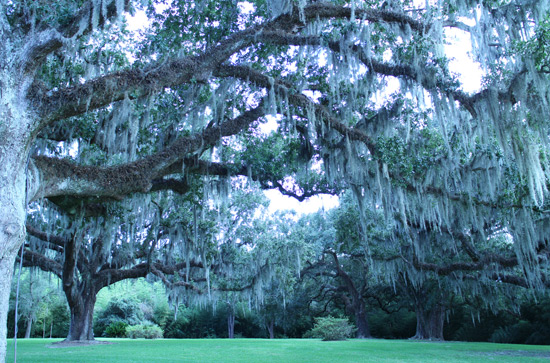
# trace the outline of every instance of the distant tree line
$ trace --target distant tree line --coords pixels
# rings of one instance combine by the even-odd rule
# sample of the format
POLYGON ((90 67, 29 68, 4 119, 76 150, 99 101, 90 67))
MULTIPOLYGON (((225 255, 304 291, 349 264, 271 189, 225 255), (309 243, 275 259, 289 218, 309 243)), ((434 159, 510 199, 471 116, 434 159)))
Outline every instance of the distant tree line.
MULTIPOLYGON (((329 315, 347 317, 355 325, 355 318, 346 307, 345 300, 336 298, 328 294, 323 297, 311 296, 307 286, 297 287, 297 292, 284 308, 272 306, 265 307, 278 317, 271 333, 265 319, 265 311, 259 311, 242 302, 233 307, 222 301, 217 301, 202 306, 179 304, 177 308, 169 304, 164 287, 158 283, 152 284, 142 279, 115 284, 99 294, 95 312, 93 329, 95 337, 124 337, 129 326, 159 326, 164 338, 227 338, 229 334, 227 320, 229 313, 234 312, 234 337, 253 338, 269 338, 271 334, 276 338, 301 338, 307 336, 313 327, 316 317, 329 315)), ((472 302, 461 302, 454 305, 445 318, 443 332, 445 340, 472 341, 486 341, 500 343, 535 344, 547 344, 550 340, 550 296, 536 297, 525 294, 519 298, 519 312, 505 311, 494 312, 472 302)), ((70 321, 70 315, 67 303, 58 287, 58 282, 42 274, 25 269, 22 276, 18 328, 18 337, 49 338, 67 338, 70 321), (33 295, 37 299, 32 303, 29 285, 35 280, 33 295)), ((413 300, 407 294, 394 294, 390 286, 379 285, 372 288, 372 295, 365 298, 368 326, 372 337, 388 339, 406 339, 415 336, 417 324, 413 300)), ((8 327, 12 337, 14 329, 14 293, 11 294, 8 327)))

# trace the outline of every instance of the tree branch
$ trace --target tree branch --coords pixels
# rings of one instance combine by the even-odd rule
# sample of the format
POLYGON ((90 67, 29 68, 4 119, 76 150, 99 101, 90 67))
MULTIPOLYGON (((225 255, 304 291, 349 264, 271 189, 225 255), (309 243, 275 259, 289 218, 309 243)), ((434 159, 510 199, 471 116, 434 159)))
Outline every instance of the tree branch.
POLYGON ((26 226, 26 230, 28 234, 43 241, 50 243, 56 247, 60 247, 62 249, 56 249, 56 251, 61 252, 66 244, 69 240, 66 238, 60 236, 47 233, 41 231, 35 228, 27 223, 26 226))
POLYGON ((305 110, 310 109, 315 112, 315 116, 329 127, 333 129, 349 139, 363 142, 374 155, 375 144, 371 137, 360 130, 348 127, 338 119, 325 107, 312 101, 309 97, 296 91, 290 84, 279 80, 272 81, 269 77, 247 66, 236 66, 224 64, 218 67, 214 73, 220 77, 232 77, 240 79, 245 82, 250 82, 270 90, 273 86, 275 92, 284 96, 288 96, 289 102, 305 110))
POLYGON ((147 192, 151 190, 154 180, 166 175, 172 170, 173 165, 192 153, 199 153, 213 145, 223 137, 235 135, 266 113, 261 102, 258 106, 243 113, 239 116, 216 126, 209 127, 202 132, 188 137, 183 137, 175 141, 171 146, 160 152, 131 163, 109 167, 81 166, 67 160, 41 156, 33 157, 29 167, 41 180, 40 187, 32 199, 64 195, 108 197, 119 199, 129 194, 137 192, 147 192))
POLYGON ((46 272, 52 273, 61 279, 62 277, 62 267, 56 260, 50 259, 39 253, 33 251, 27 248, 24 253, 23 262, 24 267, 38 267, 42 270, 46 272))
MULTIPOLYGON (((197 56, 171 59, 151 64, 142 69, 136 68, 110 74, 88 81, 83 84, 53 92, 47 92, 34 88, 30 96, 35 99, 40 99, 38 112, 42 117, 42 127, 56 121, 109 105, 126 97, 135 98, 157 93, 163 89, 187 83, 207 80, 214 69, 232 55, 256 42, 256 36, 264 30, 289 30, 298 25, 303 25, 298 10, 292 14, 285 14, 273 20, 230 35, 226 39, 197 56)), ((355 9, 355 15, 370 21, 399 23, 421 32, 428 28, 425 25, 403 14, 387 11, 367 9, 355 9)), ((307 6, 302 10, 307 21, 334 18, 351 18, 354 12, 349 8, 326 3, 315 3, 307 6)), ((95 13, 93 8, 85 8, 61 31, 66 34, 76 34, 82 23, 82 19, 89 20, 95 13)))
POLYGON ((445 276, 457 271, 480 271, 485 269, 490 264, 495 263, 502 267, 509 268, 514 267, 518 265, 518 261, 517 257, 505 257, 492 254, 486 254, 476 262, 459 262, 449 263, 443 266, 432 263, 420 262, 416 256, 413 257, 412 263, 406 260, 406 262, 413 265, 416 269, 421 270, 432 271, 441 276, 445 276))

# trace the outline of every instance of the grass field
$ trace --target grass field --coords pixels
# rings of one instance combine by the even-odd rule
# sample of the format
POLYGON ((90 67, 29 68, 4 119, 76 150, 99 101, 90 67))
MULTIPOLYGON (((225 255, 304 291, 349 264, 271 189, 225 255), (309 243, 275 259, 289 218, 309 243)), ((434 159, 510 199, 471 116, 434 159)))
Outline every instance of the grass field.
MULTIPOLYGON (((550 358, 550 346, 534 346, 479 343, 445 342, 428 342, 393 340, 352 340, 337 342, 325 342, 318 340, 294 339, 274 340, 252 339, 209 339, 157 340, 99 339, 113 344, 98 344, 86 346, 56 347, 51 345, 60 339, 19 339, 17 349, 18 353, 17 362, 77 362, 81 363, 90 362, 240 362, 316 362, 449 362, 548 362, 550 358)), ((8 351, 7 362, 13 362, 14 340, 8 340, 8 351)))

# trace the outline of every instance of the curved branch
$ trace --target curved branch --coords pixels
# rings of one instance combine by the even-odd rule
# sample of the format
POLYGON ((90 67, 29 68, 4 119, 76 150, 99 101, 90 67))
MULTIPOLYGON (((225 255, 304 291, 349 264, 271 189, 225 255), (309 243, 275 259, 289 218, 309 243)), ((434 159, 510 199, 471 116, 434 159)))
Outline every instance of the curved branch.
POLYGON ((269 90, 273 87, 277 93, 288 97, 289 102, 299 107, 312 110, 315 114, 315 116, 329 127, 333 129, 349 139, 363 142, 374 155, 375 144, 371 137, 362 131, 357 129, 348 127, 336 117, 325 107, 312 101, 310 98, 303 94, 296 92, 291 85, 280 80, 273 81, 267 76, 247 66, 236 66, 223 64, 215 70, 215 74, 220 77, 232 77, 240 79, 245 82, 251 82, 256 84, 269 90))
POLYGON ((62 267, 56 260, 50 259, 39 253, 33 251, 29 249, 25 249, 23 260, 23 265, 26 267, 37 267, 45 272, 49 272, 54 274, 61 279, 62 277, 62 267))
POLYGON ((35 228, 27 223, 26 226, 26 230, 28 234, 41 240, 49 243, 55 246, 63 248, 69 240, 69 239, 57 235, 49 234, 51 233, 46 233, 35 228))
POLYGON ((425 65, 421 68, 403 64, 391 64, 379 61, 366 55, 368 54, 362 46, 357 44, 347 44, 340 41, 327 42, 322 38, 318 36, 301 36, 278 30, 259 34, 258 39, 274 44, 283 45, 308 46, 319 46, 326 47, 335 52, 340 53, 350 51, 369 69, 381 75, 405 78, 418 82, 425 89, 431 91, 436 90, 445 94, 461 104, 473 117, 477 117, 478 113, 475 107, 485 107, 485 105, 477 105, 482 101, 493 101, 507 102, 514 104, 517 102, 512 91, 514 82, 525 73, 525 70, 520 70, 515 76, 507 90, 499 91, 493 88, 488 88, 471 95, 459 90, 453 79, 444 77, 434 66, 425 65))
POLYGON ((128 97, 132 99, 141 97, 160 92, 164 89, 184 84, 207 81, 215 67, 225 61, 233 54, 245 48, 254 42, 254 37, 265 26, 274 26, 278 23, 274 21, 265 25, 259 25, 234 34, 199 55, 180 58, 169 59, 150 64, 142 69, 136 68, 112 73, 86 82, 82 84, 52 92, 34 88, 30 95, 31 99, 39 99, 37 112, 42 118, 41 127, 45 126, 59 120, 85 113, 91 110, 97 109, 128 97))
POLYGON ((149 269, 146 263, 141 263, 130 268, 124 269, 119 269, 115 268, 109 269, 104 269, 96 275, 95 274, 94 285, 97 293, 102 288, 126 279, 130 279, 142 277, 146 277, 150 270, 149 269))
MULTIPOLYGON (((34 87, 30 97, 36 99, 40 99, 38 112, 42 119, 42 127, 58 120, 81 114, 110 104, 128 97, 135 98, 158 92, 166 88, 192 82, 202 82, 207 80, 214 69, 232 55, 256 42, 257 36, 265 30, 290 30, 303 24, 297 11, 290 14, 286 14, 267 22, 233 34, 221 42, 197 56, 171 59, 151 64, 142 69, 136 68, 106 75, 83 84, 53 92, 46 92, 34 87)), ((399 23, 421 32, 426 30, 427 26, 403 14, 387 11, 367 9, 355 9, 355 15, 370 21, 399 23)), ((309 21, 333 18, 352 18, 354 13, 352 9, 327 3, 313 3, 303 9, 304 18, 309 21)), ((63 31, 68 34, 74 33, 81 20, 74 19, 63 31)), ((89 19, 91 10, 83 10, 81 19, 89 19)))
POLYGON ((175 162, 182 162, 183 158, 193 153, 199 153, 217 143, 222 137, 234 135, 246 128, 253 122, 266 113, 261 102, 258 106, 243 113, 239 116, 222 124, 205 129, 202 133, 180 138, 163 151, 134 162, 110 167, 82 166, 66 160, 49 157, 39 156, 32 158, 29 168, 41 179, 40 187, 35 194, 33 199, 63 195, 109 197, 119 199, 129 194, 137 192, 149 192, 153 185, 152 181, 170 173, 175 162))
MULTIPOLYGON (((325 2, 314 2, 303 8, 303 11, 305 19, 310 20, 334 18, 343 18, 350 19, 354 17, 372 22, 381 22, 394 23, 407 26, 420 33, 424 33, 430 29, 430 25, 416 20, 405 14, 388 10, 370 9, 354 8, 346 7, 325 2)), ((293 16, 299 19, 299 11, 294 11, 293 16)))

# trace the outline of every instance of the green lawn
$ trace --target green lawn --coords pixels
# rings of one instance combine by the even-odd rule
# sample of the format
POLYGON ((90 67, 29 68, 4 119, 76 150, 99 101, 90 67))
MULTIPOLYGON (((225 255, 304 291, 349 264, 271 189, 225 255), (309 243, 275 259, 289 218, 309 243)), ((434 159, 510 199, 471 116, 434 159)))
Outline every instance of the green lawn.
MULTIPOLYGON (((527 362, 548 361, 550 357, 550 346, 534 346, 479 343, 445 342, 426 342, 395 340, 351 340, 340 342, 325 342, 317 340, 286 339, 282 340, 242 339, 190 339, 176 340, 168 339, 158 340, 100 339, 114 343, 72 347, 52 347, 50 343, 60 340, 38 339, 18 339, 18 362, 80 362, 202 362, 259 362, 263 363, 276 362, 408 362, 527 362)), ((8 340, 8 353, 7 362, 13 362, 13 340, 8 340)))

